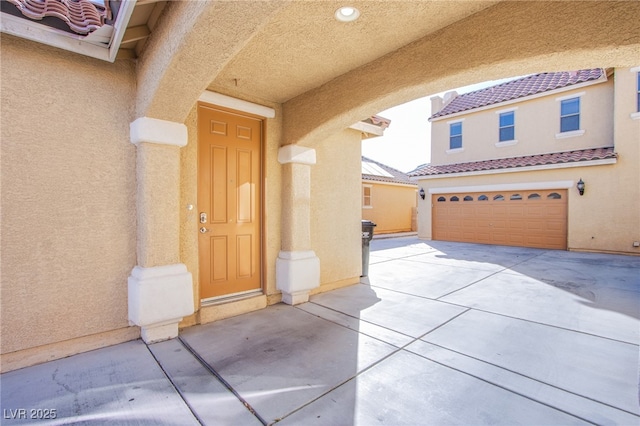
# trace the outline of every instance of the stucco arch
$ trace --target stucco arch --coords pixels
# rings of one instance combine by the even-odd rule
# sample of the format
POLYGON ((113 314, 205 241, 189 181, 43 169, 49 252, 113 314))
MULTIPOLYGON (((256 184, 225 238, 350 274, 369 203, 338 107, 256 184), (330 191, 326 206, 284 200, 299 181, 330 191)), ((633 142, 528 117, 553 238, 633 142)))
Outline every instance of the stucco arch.
POLYGON ((260 29, 278 11, 285 6, 287 2, 252 2, 249 10, 243 2, 193 1, 169 2, 168 9, 162 18, 165 22, 158 26, 138 63, 137 77, 136 118, 145 116, 179 123, 183 122, 206 87, 227 63, 260 29))
POLYGON ((478 82, 537 72, 607 66, 633 66, 640 60, 640 2, 506 2, 485 10, 344 75, 285 103, 283 107, 284 117, 283 144, 297 144, 313 147, 329 135, 379 111, 433 93, 478 82))

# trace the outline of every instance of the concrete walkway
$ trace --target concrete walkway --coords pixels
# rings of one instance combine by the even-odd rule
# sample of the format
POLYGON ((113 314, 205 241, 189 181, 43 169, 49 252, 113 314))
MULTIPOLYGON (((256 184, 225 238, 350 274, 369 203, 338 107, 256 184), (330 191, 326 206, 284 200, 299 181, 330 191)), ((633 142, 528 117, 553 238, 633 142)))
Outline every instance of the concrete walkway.
POLYGON ((312 297, 311 302, 295 307, 279 304, 260 311, 184 330, 179 339, 147 346, 138 340, 1 375, 3 424, 45 424, 158 424, 255 425, 276 423, 286 425, 382 425, 501 424, 560 425, 570 424, 639 425, 638 372, 640 309, 640 258, 634 257, 454 243, 420 241, 414 237, 373 240, 369 278, 356 285, 312 297), (37 420, 31 417, 43 417, 55 409, 55 419, 37 420))

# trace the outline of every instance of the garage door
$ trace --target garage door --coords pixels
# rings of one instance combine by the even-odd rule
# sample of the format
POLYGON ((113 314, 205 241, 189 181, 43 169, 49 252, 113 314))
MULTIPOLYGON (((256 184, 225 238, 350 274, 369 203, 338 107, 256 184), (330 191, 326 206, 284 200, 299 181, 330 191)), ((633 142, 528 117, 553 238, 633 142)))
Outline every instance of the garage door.
POLYGON ((433 240, 453 241, 503 245, 560 249, 567 249, 567 190, 542 190, 540 191, 512 191, 477 193, 462 193, 436 194, 432 196, 433 213, 432 218, 433 240))

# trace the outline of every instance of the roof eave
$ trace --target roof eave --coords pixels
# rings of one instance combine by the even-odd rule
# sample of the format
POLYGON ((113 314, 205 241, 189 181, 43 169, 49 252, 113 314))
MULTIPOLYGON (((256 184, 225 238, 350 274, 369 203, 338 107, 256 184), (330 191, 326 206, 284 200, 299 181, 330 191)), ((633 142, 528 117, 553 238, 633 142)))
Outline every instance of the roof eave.
MULTIPOLYGON (((0 26, 1 32, 47 45, 109 62, 114 62, 128 23, 136 3, 136 0, 123 2, 113 26, 113 30, 109 36, 109 43, 102 43, 104 31, 96 30, 97 34, 92 37, 92 33, 86 36, 81 36, 50 27, 29 19, 19 17, 6 13, 1 13, 0 26)), ((102 28, 109 27, 105 24, 102 28)))
POLYGON ((521 172, 547 170, 580 167, 582 167, 617 164, 617 158, 607 158, 605 159, 574 161, 570 162, 529 166, 513 167, 474 171, 447 173, 428 175, 414 176, 410 179, 417 182, 425 180, 462 177, 483 175, 521 172))
POLYGON ((589 86, 602 83, 608 81, 607 73, 603 72, 602 76, 597 79, 571 85, 555 89, 513 99, 501 102, 483 106, 437 117, 429 117, 427 121, 433 122, 453 119, 468 114, 474 113, 496 108, 502 108, 506 106, 547 96, 551 96, 577 89, 583 88, 589 86))

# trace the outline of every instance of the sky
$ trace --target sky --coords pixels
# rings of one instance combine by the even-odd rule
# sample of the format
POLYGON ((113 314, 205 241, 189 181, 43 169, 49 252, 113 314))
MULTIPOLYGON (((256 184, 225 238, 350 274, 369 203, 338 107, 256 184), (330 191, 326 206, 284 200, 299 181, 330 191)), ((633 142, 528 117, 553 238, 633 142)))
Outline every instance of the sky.
MULTIPOLYGON (((431 132, 428 119, 431 114, 430 98, 435 95, 430 95, 383 111, 376 114, 391 120, 391 124, 385 131, 383 136, 362 140, 362 155, 403 172, 408 172, 423 164, 430 162, 431 132)), ((470 92, 518 78, 518 77, 486 82, 454 89, 459 94, 470 92)), ((445 92, 435 94, 443 97, 445 92)))

